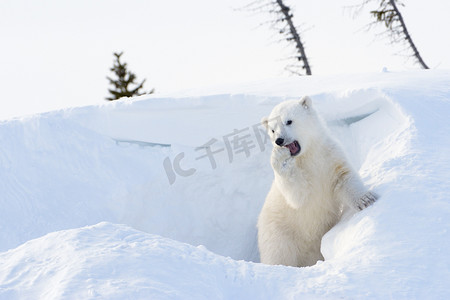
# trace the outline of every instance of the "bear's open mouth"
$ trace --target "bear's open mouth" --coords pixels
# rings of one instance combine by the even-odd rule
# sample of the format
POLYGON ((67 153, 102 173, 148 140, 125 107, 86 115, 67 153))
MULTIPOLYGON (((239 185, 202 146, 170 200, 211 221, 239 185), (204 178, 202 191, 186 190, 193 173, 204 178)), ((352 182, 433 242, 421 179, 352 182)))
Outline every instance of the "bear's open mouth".
POLYGON ((295 156, 296 155, 300 152, 301 148, 298 142, 299 141, 295 141, 287 145, 284 146, 286 147, 290 150, 291 156, 295 156))

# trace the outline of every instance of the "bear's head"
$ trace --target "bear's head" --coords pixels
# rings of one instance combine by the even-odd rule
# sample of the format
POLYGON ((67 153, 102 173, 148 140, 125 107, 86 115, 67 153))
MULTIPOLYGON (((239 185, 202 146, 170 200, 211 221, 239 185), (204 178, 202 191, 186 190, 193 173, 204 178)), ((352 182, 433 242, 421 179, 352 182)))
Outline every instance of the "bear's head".
POLYGON ((267 130, 269 136, 274 147, 284 147, 289 150, 292 156, 296 156, 305 153, 311 140, 310 137, 316 130, 317 116, 312 107, 312 101, 307 95, 300 100, 291 100, 285 101, 275 106, 269 116, 270 117, 264 117, 261 122, 267 130))

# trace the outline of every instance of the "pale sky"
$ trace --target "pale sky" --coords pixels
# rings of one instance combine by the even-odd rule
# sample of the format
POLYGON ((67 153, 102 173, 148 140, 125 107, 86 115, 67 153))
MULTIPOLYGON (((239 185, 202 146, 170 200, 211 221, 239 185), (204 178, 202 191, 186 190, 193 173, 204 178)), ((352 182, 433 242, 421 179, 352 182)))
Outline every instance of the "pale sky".
MULTIPOLYGON (((274 16, 237 10, 252 1, 182 0, 161 1, 141 0, 66 0, 2 0, 0 4, 0 74, 1 98, 0 119, 73 106, 103 103, 107 93, 109 68, 113 65, 113 51, 124 51, 123 59, 139 79, 147 78, 145 89, 155 88, 157 95, 183 90, 234 83, 243 83, 257 80, 291 75, 284 70, 292 49, 280 41, 281 36, 268 25, 260 25, 274 16)), ((375 38, 382 28, 366 31, 362 28, 371 21, 367 8, 354 18, 347 7, 363 0, 285 0, 285 4, 293 7, 294 21, 302 30, 301 34, 314 75, 378 72, 384 67, 392 71, 419 69, 414 60, 402 57, 401 47, 389 45, 387 39, 375 38)), ((406 7, 401 7, 404 18, 414 41, 426 63, 433 69, 450 69, 450 17, 450 0, 405 0, 406 7)))

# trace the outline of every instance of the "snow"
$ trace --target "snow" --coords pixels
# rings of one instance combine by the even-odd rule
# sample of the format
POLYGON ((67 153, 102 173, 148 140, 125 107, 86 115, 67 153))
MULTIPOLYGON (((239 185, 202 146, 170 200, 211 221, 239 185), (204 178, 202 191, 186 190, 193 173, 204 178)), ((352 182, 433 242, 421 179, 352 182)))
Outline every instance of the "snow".
POLYGON ((2 192, 0 218, 0 299, 212 299, 284 299, 288 298, 325 299, 347 298, 444 299, 449 292, 450 272, 449 250, 450 176, 450 71, 426 71, 280 79, 163 95, 143 96, 130 100, 50 112, 0 122, 0 188, 2 192), (271 145, 263 139, 258 122, 281 100, 309 95, 367 185, 382 196, 374 205, 344 220, 323 237, 322 248, 325 260, 307 268, 261 265, 259 260, 256 242, 256 220, 273 177, 269 162, 271 145), (213 163, 206 156, 205 143, 215 152, 213 163))

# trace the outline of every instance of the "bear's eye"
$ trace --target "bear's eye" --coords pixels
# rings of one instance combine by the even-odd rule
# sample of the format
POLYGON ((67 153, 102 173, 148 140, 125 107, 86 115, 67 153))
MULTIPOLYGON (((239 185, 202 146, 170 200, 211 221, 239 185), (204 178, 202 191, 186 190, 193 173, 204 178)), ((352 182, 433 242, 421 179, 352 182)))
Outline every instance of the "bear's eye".
POLYGON ((286 125, 291 125, 292 124, 292 120, 288 120, 286 123, 286 125))
POLYGON ((274 132, 274 130, 270 130, 272 131, 273 134, 274 132))

